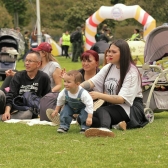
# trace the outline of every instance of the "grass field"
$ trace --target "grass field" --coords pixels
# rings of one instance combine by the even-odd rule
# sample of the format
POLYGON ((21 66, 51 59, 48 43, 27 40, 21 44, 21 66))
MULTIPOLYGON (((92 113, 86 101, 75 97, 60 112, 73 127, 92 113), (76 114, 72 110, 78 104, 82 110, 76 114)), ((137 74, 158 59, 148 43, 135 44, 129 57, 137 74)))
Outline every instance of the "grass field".
MULTIPOLYGON (((96 137, 92 138, 87 138, 83 135, 79 133, 80 128, 76 125, 72 125, 68 133, 66 134, 59 134, 56 132, 57 126, 43 126, 41 125, 29 126, 25 124, 8 124, 0 121, 0 140, 1 144, 0 167, 5 168, 24 168, 22 167, 31 168, 76 168, 167 168, 168 166, 168 112, 163 112, 161 113, 155 113, 155 119, 153 123, 148 125, 143 128, 124 131, 114 130, 112 131, 116 134, 115 138, 100 138, 96 137)), ((71 63, 71 61, 62 57, 58 57, 58 61, 62 67, 68 70, 73 69, 79 69, 82 65, 79 63, 71 63)), ((19 62, 17 70, 23 69, 23 63, 19 62)))

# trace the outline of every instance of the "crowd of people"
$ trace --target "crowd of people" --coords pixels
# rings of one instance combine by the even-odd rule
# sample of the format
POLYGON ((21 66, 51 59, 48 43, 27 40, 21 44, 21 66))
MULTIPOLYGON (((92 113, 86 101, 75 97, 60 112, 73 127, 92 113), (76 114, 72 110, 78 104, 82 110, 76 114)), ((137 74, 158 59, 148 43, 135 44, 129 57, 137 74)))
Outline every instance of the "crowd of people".
MULTIPOLYGON (((51 54, 52 48, 48 42, 43 42, 36 46, 27 45, 27 50, 25 50, 25 57, 24 62, 25 66, 25 70, 16 72, 9 70, 6 71, 6 78, 1 86, 0 95, 0 117, 2 121, 13 119, 30 119, 36 117, 30 110, 24 111, 19 111, 13 108, 13 100, 18 95, 23 95, 24 92, 35 92, 41 99, 45 96, 55 92, 55 103, 50 112, 50 118, 48 118, 46 112, 50 107, 46 107, 40 110, 40 120, 52 121, 56 117, 60 124, 57 130, 58 133, 67 133, 70 127, 71 121, 75 118, 81 127, 80 133, 84 133, 86 137, 95 136, 104 136, 115 137, 114 132, 110 129, 114 128, 123 130, 142 127, 149 123, 144 114, 142 97, 141 78, 140 74, 132 59, 130 49, 128 43, 123 39, 114 40, 110 43, 112 36, 109 36, 107 32, 107 25, 103 25, 103 27, 97 41, 90 50, 84 51, 83 45, 84 43, 84 27, 77 27, 76 29, 74 39, 71 36, 67 30, 62 37, 62 46, 65 56, 69 58, 68 51, 71 42, 73 46, 72 62, 78 62, 80 57, 82 69, 74 70, 67 72, 61 69, 61 66, 51 54), (103 103, 94 111, 94 103, 101 99, 103 103), (99 68, 100 54, 103 54, 103 68, 99 68), (130 117, 136 115, 138 119, 130 117), (4 89, 9 87, 8 92, 4 89), (62 80, 64 84, 62 87, 62 80)), ((27 36, 29 32, 25 32, 25 36, 27 36)))

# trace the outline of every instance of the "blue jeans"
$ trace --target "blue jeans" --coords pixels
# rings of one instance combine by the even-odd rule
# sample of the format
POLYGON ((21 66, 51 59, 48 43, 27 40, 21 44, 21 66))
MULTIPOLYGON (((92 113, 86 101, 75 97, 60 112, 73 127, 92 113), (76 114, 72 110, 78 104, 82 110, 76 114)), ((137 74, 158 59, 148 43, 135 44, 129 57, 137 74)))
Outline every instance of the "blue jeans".
POLYGON ((86 126, 86 120, 88 116, 88 114, 84 109, 83 107, 81 110, 80 110, 76 112, 74 112, 72 108, 68 105, 66 103, 65 106, 64 106, 62 111, 60 113, 60 127, 62 128, 69 129, 70 125, 72 121, 72 118, 73 114, 79 114, 79 117, 81 121, 81 128, 83 129, 87 129, 90 127, 86 126))

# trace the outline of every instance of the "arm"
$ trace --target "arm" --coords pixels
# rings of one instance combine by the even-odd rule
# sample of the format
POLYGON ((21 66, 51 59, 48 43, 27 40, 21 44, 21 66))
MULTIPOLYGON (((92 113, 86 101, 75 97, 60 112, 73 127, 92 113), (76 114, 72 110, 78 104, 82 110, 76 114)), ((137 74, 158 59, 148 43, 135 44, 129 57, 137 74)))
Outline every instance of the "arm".
POLYGON ((16 72, 15 72, 10 69, 5 71, 6 76, 14 76, 16 72))
POLYGON ((56 69, 53 74, 53 78, 56 85, 53 89, 52 87, 52 92, 60 91, 62 86, 62 82, 61 73, 61 69, 60 68, 56 68, 56 69))
POLYGON ((93 100, 98 99, 102 99, 106 101, 107 102, 114 104, 121 104, 125 103, 125 101, 123 97, 119 95, 108 95, 103 93, 92 91, 94 92, 90 92, 90 94, 93 99, 93 100))
POLYGON ((5 121, 10 119, 10 113, 11 107, 10 106, 6 106, 4 114, 2 116, 2 121, 5 121))
POLYGON ((87 119, 86 120, 86 124, 87 126, 91 126, 92 124, 92 120, 93 114, 90 114, 89 112, 87 119))
POLYGON ((80 86, 87 90, 93 89, 95 85, 94 85, 92 81, 88 80, 86 81, 84 81, 84 82, 80 84, 80 86))
POLYGON ((56 106, 56 107, 52 114, 50 115, 53 117, 57 115, 58 115, 59 112, 62 106, 56 106))
POLYGON ((10 114, 11 116, 10 112, 12 107, 12 101, 14 97, 18 95, 19 89, 20 88, 19 81, 19 79, 20 81, 19 76, 15 75, 11 81, 10 84, 10 91, 7 93, 6 98, 6 105, 4 114, 2 115, 2 119, 3 121, 11 119, 10 118, 10 114))

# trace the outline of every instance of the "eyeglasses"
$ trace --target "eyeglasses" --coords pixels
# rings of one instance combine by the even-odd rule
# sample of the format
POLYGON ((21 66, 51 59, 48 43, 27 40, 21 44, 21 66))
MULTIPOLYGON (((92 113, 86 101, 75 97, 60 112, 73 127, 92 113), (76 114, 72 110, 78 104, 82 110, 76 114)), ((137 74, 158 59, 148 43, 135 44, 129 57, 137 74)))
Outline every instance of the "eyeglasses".
POLYGON ((31 63, 35 62, 39 62, 40 61, 28 60, 24 60, 25 64, 27 62, 31 64, 31 63))

